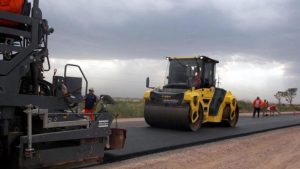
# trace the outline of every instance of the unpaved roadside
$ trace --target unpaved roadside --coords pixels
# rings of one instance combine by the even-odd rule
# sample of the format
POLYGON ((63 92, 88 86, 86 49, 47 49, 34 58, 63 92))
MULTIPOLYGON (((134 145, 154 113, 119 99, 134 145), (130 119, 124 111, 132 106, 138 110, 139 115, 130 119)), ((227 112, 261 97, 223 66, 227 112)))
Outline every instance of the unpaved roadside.
POLYGON ((119 162, 89 168, 89 169, 104 168, 112 168, 135 169, 141 168, 146 169, 190 168, 221 169, 300 169, 300 127, 294 127, 292 128, 282 129, 264 133, 257 134, 249 136, 227 140, 186 148, 150 155, 119 162))

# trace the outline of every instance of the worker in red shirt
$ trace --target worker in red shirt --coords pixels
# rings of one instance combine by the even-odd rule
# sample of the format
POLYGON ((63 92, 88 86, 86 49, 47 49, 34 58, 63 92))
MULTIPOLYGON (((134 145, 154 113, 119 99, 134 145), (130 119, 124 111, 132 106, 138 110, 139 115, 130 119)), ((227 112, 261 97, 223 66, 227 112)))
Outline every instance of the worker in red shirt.
POLYGON ((259 118, 260 108, 261 110, 262 101, 258 96, 252 103, 254 109, 253 113, 253 117, 255 117, 256 111, 257 113, 259 118))
POLYGON ((197 88, 196 89, 200 88, 201 83, 200 72, 201 71, 199 71, 195 72, 195 73, 193 81, 193 87, 197 88))

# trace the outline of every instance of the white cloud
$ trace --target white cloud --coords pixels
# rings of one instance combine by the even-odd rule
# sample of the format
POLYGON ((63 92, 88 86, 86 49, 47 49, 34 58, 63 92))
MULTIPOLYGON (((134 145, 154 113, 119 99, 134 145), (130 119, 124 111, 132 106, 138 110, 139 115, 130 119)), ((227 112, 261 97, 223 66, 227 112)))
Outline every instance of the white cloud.
POLYGON ((249 62, 250 58, 246 59, 240 56, 234 56, 231 61, 228 61, 224 63, 221 63, 218 69, 218 73, 221 78, 221 86, 225 88, 234 92, 240 99, 244 99, 249 100, 258 96, 265 98, 268 100, 275 101, 274 96, 273 96, 278 90, 282 90, 286 88, 284 78, 285 77, 286 65, 285 64, 274 61, 261 60, 256 62, 249 62))
POLYGON ((219 69, 223 71, 222 80, 222 86, 233 91, 241 98, 252 98, 256 91, 263 90, 267 97, 272 97, 272 93, 278 90, 284 90, 289 87, 299 86, 299 69, 298 65, 299 41, 299 19, 297 1, 267 0, 262 1, 256 0, 214 0, 210 1, 200 0, 100 0, 64 0, 60 1, 41 1, 41 6, 45 17, 56 30, 49 38, 50 57, 66 58, 51 60, 61 73, 63 65, 72 58, 74 63, 81 64, 91 82, 90 84, 100 92, 112 93, 113 96, 128 96, 137 97, 141 96, 144 90, 145 80, 147 76, 151 77, 152 84, 162 85, 166 65, 161 56, 178 55, 205 54, 218 55, 221 61, 219 69), (225 59, 233 53, 239 53, 231 59, 225 59), (263 72, 264 76, 260 75, 252 76, 256 72, 263 72), (98 60, 74 60, 79 58, 96 59, 98 60), (286 61, 295 62, 288 65, 286 61), (157 59, 147 59, 152 57, 157 59), (121 60, 112 60, 116 58, 121 60))
MULTIPOLYGON (((69 63, 74 64, 80 65, 86 76, 89 82, 89 87, 94 87, 96 94, 111 94, 112 96, 131 97, 137 97, 141 98, 143 96, 143 92, 146 90, 145 83, 146 77, 150 77, 152 86, 162 86, 164 83, 164 79, 166 67, 167 66, 166 61, 162 60, 142 59, 120 60, 75 60, 59 59, 55 58, 50 60, 53 69, 57 68, 57 75, 64 75, 64 65, 69 63)), ((79 77, 80 73, 76 68, 70 68, 67 72, 67 76, 72 76, 79 77)), ((48 80, 52 79, 53 72, 50 72, 45 75, 48 80)))
MULTIPOLYGON (((120 60, 116 59, 108 60, 70 60, 53 58, 50 60, 53 68, 57 68, 58 70, 57 75, 63 75, 64 65, 68 63, 76 64, 80 65, 89 81, 89 86, 94 88, 96 90, 96 94, 109 94, 116 97, 130 97, 141 98, 145 90, 145 81, 146 77, 150 77, 151 82, 151 86, 163 86, 166 74, 167 61, 162 58, 160 59, 138 59, 120 60)), ((250 58, 246 58, 240 55, 235 55, 226 61, 222 61, 217 66, 217 75, 219 75, 221 79, 221 83, 220 87, 231 91, 241 100, 251 100, 257 96, 268 99, 273 102, 276 101, 273 95, 278 91, 285 90, 290 87, 298 87, 296 86, 291 86, 286 76, 286 64, 273 61, 269 61, 263 60, 259 62, 249 62, 250 58)), ((79 76, 79 71, 75 69, 70 69, 68 72, 68 76, 79 76)), ((46 74, 47 80, 52 79, 51 77, 53 73, 51 72, 46 74)), ((299 98, 296 98, 295 102, 299 102, 299 98)), ((253 60, 258 59, 254 57, 253 60)))

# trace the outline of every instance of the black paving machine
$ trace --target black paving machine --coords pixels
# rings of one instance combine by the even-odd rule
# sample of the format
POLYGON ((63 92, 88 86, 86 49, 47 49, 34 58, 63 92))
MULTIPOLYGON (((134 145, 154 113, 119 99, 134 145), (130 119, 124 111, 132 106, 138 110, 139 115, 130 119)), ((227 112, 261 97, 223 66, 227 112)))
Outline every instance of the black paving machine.
MULTIPOLYGON (((54 74, 52 82, 45 81, 43 73, 50 70, 50 64, 48 54, 48 37, 54 30, 48 26, 47 20, 42 18, 42 12, 39 6, 39 0, 33 0, 33 5, 26 0, 0 0, 0 152, 1 168, 40 168, 52 166, 80 163, 90 161, 97 162, 102 161, 104 155, 105 145, 109 142, 118 142, 118 138, 112 131, 125 134, 126 130, 111 130, 110 126, 114 116, 105 109, 101 109, 97 114, 96 120, 92 122, 88 119, 84 118, 79 112, 79 103, 83 100, 82 93, 87 93, 88 86, 88 82, 79 65, 66 64, 64 75, 58 76, 54 74), (82 74, 80 77, 71 77, 67 76, 67 71, 69 67, 74 67, 79 69, 82 74), (83 83, 85 83, 85 87, 82 92, 83 83), (109 139, 111 135, 115 136, 109 139)), ((108 96, 100 98, 103 105, 113 103, 112 99, 108 96)), ((123 146, 117 145, 119 149, 123 146)), ((114 149, 114 145, 109 148, 114 149)))

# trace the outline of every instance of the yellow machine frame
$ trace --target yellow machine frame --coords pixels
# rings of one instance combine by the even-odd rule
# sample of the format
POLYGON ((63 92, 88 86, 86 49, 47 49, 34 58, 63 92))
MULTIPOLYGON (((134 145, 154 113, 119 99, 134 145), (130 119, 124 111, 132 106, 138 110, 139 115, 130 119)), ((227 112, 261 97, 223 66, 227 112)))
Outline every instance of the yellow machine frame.
MULTIPOLYGON (((189 114, 190 121, 195 124, 199 118, 202 118, 201 124, 202 123, 212 122, 215 123, 219 123, 223 121, 228 121, 236 119, 237 120, 238 116, 238 107, 237 103, 236 98, 230 91, 226 91, 226 93, 223 100, 218 108, 217 114, 212 115, 211 116, 209 112, 211 109, 211 103, 213 99, 216 88, 213 86, 214 87, 206 88, 199 88, 195 89, 195 87, 185 91, 183 101, 188 104, 190 109, 189 114), (202 110, 198 109, 202 107, 202 110), (203 115, 203 117, 200 117, 200 115, 203 115)), ((147 90, 144 94, 144 99, 145 103, 151 100, 150 93, 156 89, 149 89, 151 90, 147 90)), ((176 57, 176 59, 193 59, 196 57, 176 57)), ((235 127, 233 126, 235 126, 237 121, 229 126, 235 127)), ((214 60, 212 60, 217 63, 219 62, 214 60)))
MULTIPOLYGON (((184 94, 184 101, 190 105, 190 117, 193 123, 198 120, 199 116, 194 117, 195 114, 198 114, 199 108, 200 107, 202 107, 203 111, 203 119, 202 123, 210 122, 214 122, 218 123, 224 120, 224 110, 226 106, 230 106, 230 118, 233 119, 236 114, 234 113, 236 110, 237 105, 236 102, 236 97, 229 91, 227 91, 223 101, 222 102, 220 106, 218 111, 217 116, 210 116, 209 113, 210 108, 210 104, 213 98, 215 88, 213 87, 211 88, 207 88, 197 89, 187 90, 184 94), (194 99, 197 99, 196 104, 194 104, 194 99), (205 99, 210 101, 204 102, 205 99)), ((144 94, 144 99, 145 101, 150 99, 150 94, 152 90, 147 90, 144 94)))

